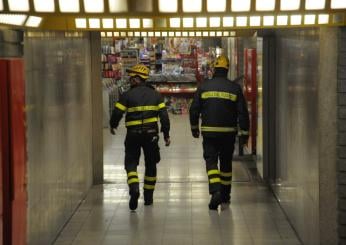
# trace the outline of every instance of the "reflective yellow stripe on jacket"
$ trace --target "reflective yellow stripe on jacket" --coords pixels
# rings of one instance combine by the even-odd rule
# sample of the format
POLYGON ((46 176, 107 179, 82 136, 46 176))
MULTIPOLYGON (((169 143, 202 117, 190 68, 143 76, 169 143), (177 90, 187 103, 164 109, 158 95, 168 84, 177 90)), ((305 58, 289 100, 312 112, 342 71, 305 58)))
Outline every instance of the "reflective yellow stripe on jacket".
POLYGON ((231 93, 225 92, 214 91, 210 91, 208 92, 204 92, 201 94, 201 98, 204 99, 214 98, 225 99, 233 101, 236 101, 237 99, 237 95, 231 93))
POLYGON ((115 107, 122 111, 126 111, 127 109, 127 107, 118 102, 115 104, 115 107))
POLYGON ((129 121, 124 124, 127 126, 131 126, 140 125, 148 123, 157 122, 158 120, 158 118, 156 117, 152 117, 154 118, 143 119, 145 120, 139 120, 129 121))
POLYGON ((206 132, 236 132, 237 130, 237 128, 233 127, 212 127, 202 126, 201 129, 201 131, 206 132))

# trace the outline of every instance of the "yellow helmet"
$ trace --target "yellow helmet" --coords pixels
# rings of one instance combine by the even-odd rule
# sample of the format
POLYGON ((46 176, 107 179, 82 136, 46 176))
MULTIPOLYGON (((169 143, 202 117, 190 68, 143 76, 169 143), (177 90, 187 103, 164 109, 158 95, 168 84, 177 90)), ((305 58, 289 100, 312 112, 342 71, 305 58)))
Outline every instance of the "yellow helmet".
POLYGON ((214 68, 223 68, 228 70, 229 68, 229 60, 226 56, 222 55, 221 55, 217 57, 214 63, 214 68))
POLYGON ((142 64, 137 64, 132 67, 128 69, 126 69, 126 71, 130 77, 139 76, 143 79, 145 80, 149 78, 149 68, 142 64))

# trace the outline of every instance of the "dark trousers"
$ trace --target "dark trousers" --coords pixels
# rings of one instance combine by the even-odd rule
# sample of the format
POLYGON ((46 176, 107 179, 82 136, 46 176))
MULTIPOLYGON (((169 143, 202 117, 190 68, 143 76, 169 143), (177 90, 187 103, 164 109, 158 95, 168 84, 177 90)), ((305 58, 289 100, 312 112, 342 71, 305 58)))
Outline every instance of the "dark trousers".
POLYGON ((206 170, 208 175, 209 185, 209 193, 212 194, 219 191, 221 194, 222 199, 228 200, 231 192, 232 172, 232 160, 234 149, 235 140, 236 134, 231 134, 231 135, 219 137, 203 137, 203 155, 206 162, 206 170), (219 169, 218 162, 220 162, 220 167, 219 169))
POLYGON ((155 188, 157 170, 156 165, 160 160, 160 155, 158 143, 159 137, 157 133, 132 133, 128 131, 126 136, 125 143, 125 169, 127 173, 129 189, 130 194, 139 191, 139 180, 137 170, 141 153, 141 148, 143 149, 145 160, 145 166, 144 189, 146 191, 153 192, 155 188))

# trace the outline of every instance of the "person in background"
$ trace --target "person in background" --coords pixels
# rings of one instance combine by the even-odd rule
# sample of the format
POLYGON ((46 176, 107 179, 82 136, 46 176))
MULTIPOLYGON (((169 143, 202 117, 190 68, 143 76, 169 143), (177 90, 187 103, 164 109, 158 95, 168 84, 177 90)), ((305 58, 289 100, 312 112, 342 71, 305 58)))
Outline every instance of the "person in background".
POLYGON ((160 119, 161 127, 161 131, 163 134, 166 146, 170 146, 170 139, 169 135, 170 127, 170 123, 165 104, 160 94, 151 86, 145 82, 149 77, 149 69, 144 65, 138 64, 126 70, 128 72, 131 89, 122 95, 116 104, 111 116, 110 123, 110 129, 113 136, 124 113, 126 113, 125 124, 127 128, 127 132, 125 142, 125 169, 127 173, 127 181, 129 188, 129 196, 130 194, 129 207, 132 210, 136 210, 138 205, 138 200, 140 195, 139 186, 139 179, 137 169, 139 163, 141 148, 143 149, 145 160, 144 195, 144 205, 149 205, 153 204, 153 194, 157 178, 157 169, 156 165, 160 160, 160 155, 158 143, 159 139, 158 118, 160 119))
POLYGON ((206 167, 209 183, 209 192, 211 196, 209 205, 209 209, 216 210, 221 203, 229 204, 231 200, 232 170, 232 160, 236 135, 240 134, 242 144, 247 144, 249 133, 249 117, 246 102, 240 85, 233 81, 227 80, 227 75, 229 67, 229 61, 226 56, 222 55, 217 57, 214 63, 214 71, 213 78, 209 80, 205 80, 195 93, 190 109, 190 120, 192 136, 198 138, 200 134, 199 125, 199 119, 201 115, 201 131, 203 138, 203 156, 206 163, 206 167))

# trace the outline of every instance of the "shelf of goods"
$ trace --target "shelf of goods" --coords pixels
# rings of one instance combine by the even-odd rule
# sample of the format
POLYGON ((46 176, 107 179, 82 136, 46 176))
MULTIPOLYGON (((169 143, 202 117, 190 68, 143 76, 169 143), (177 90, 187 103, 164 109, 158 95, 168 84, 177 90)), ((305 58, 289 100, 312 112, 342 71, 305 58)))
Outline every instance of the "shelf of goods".
POLYGON ((122 78, 122 66, 120 62, 120 54, 118 53, 113 53, 115 54, 110 53, 102 54, 101 60, 102 70, 102 77, 105 78, 113 78, 117 80, 122 78))

